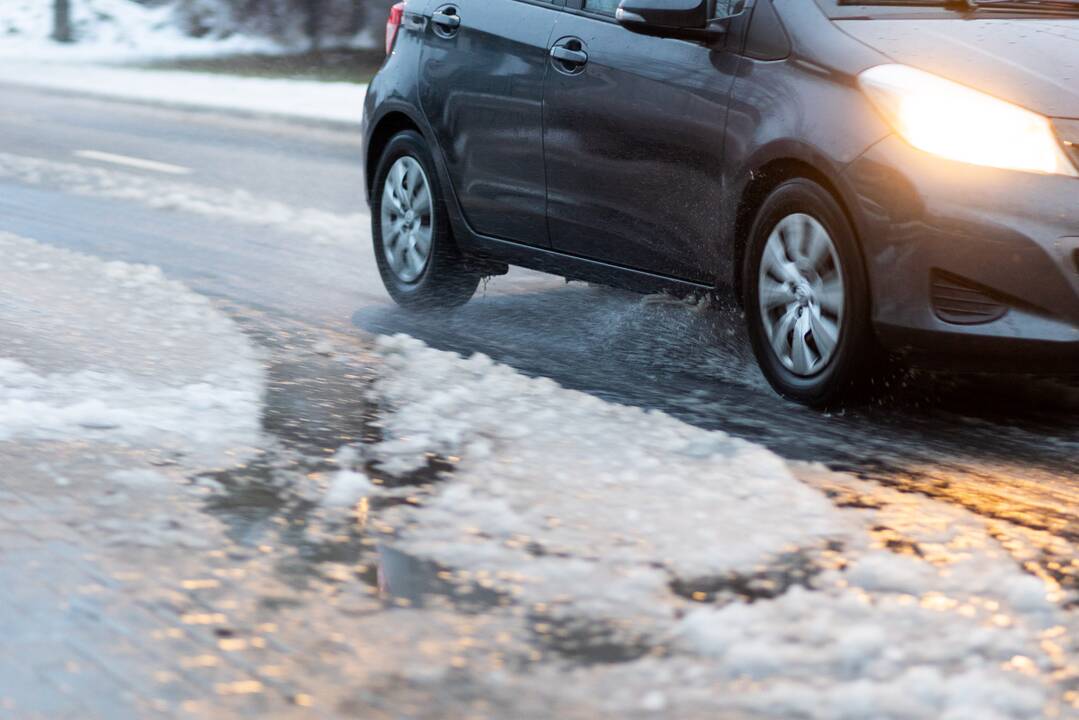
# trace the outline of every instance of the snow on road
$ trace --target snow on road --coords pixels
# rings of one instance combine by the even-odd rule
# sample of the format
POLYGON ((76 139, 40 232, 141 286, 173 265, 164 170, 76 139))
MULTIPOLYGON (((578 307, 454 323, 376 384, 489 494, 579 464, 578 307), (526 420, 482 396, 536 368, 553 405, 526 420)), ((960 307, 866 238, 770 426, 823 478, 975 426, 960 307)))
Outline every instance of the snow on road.
POLYGON ((162 448, 215 465, 239 447, 250 447, 259 441, 263 373, 258 355, 236 326, 212 307, 206 299, 167 279, 155 268, 99 260, 8 234, 0 234, 0 322, 6 339, 0 363, 0 442, 88 440, 112 445, 162 448))
POLYGON ((240 188, 219 188, 193 182, 184 182, 77 163, 59 162, 0 152, 0 179, 7 179, 27 185, 48 187, 87 196, 134 202, 153 209, 185 212, 209 218, 263 227, 276 227, 304 237, 308 243, 343 245, 356 243, 357 229, 365 228, 370 224, 367 213, 339 214, 312 208, 298 208, 279 202, 257 197, 240 188))
POLYGON ((582 634, 604 629, 606 642, 641 648, 642 660, 576 672, 572 683, 547 677, 568 695, 581 691, 605 698, 612 713, 651 707, 685 718, 721 708, 775 718, 867 718, 1026 719, 1061 710, 1071 677, 1075 622, 1059 605, 1067 599, 1052 580, 1024 573, 1021 550, 1039 545, 959 509, 884 490, 844 511, 827 498, 856 497, 866 486, 818 468, 789 465, 761 447, 689 426, 660 413, 619 406, 516 373, 481 356, 462 359, 399 336, 380 342, 386 370, 376 385, 375 400, 383 408, 384 440, 368 458, 392 475, 413 470, 434 455, 456 462, 455 472, 420 505, 397 508, 385 516, 393 547, 465 573, 535 609, 540 636, 554 627, 582 634))

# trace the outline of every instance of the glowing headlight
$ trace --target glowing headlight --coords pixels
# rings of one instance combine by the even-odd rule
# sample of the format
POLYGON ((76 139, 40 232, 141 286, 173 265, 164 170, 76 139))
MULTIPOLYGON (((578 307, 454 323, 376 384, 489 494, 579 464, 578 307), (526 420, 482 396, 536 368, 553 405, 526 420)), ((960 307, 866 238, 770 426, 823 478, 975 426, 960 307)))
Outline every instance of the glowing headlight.
POLYGON ((929 73, 902 65, 882 65, 867 70, 859 77, 863 90, 903 138, 916 148, 947 159, 983 166, 1048 174, 1059 174, 1079 177, 1079 173, 1066 155, 1047 118, 1018 106, 929 73))

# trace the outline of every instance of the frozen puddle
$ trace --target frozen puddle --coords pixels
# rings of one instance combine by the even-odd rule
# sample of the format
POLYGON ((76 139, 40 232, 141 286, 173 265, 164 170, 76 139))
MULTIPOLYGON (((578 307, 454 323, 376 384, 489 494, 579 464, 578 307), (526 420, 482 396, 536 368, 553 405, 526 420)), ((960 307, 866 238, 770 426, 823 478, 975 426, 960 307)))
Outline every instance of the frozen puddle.
POLYGON ((236 450, 259 442, 263 371, 253 348, 232 321, 215 310, 206 299, 167 279, 155 268, 104 261, 0 233, 0 318, 6 343, 0 362, 0 442, 59 441, 92 441, 132 449, 153 449, 195 458, 211 467, 235 457, 236 450))
POLYGON ((687 425, 664 414, 617 406, 541 379, 530 379, 480 356, 464 359, 401 336, 380 341, 385 366, 373 398, 384 409, 384 439, 369 459, 388 474, 409 472, 438 456, 454 462, 456 470, 414 506, 395 507, 382 516, 389 545, 411 556, 438 563, 528 607, 528 631, 550 647, 556 637, 595 638, 608 647, 640 648, 609 663, 541 667, 527 675, 502 678, 500 687, 547 685, 552 696, 602 698, 602 709, 614 716, 660 713, 673 717, 715 717, 716 710, 770 718, 860 718, 1025 719, 1074 712, 1074 620, 1056 583, 1022 571, 1021 561, 1045 541, 959 509, 871 486, 819 468, 790 465, 762 447, 687 425))

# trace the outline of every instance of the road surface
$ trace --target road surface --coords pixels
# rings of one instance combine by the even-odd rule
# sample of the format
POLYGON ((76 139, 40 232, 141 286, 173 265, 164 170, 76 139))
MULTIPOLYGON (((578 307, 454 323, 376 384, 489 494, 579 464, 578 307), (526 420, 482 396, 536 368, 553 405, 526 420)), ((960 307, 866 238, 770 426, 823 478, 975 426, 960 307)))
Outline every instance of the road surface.
MULTIPOLYGON (((981 516, 1046 533, 1046 553, 1032 563, 1070 591, 1079 588, 1076 565, 1059 561, 1079 538, 1079 387, 1064 381, 1009 377, 953 378, 914 373, 867 406, 825 415, 782 401, 768 389, 756 371, 740 330, 738 312, 656 297, 646 298, 521 271, 490 281, 473 303, 449 315, 412 315, 393 307, 379 283, 370 247, 369 216, 364 202, 361 139, 351 132, 142 106, 0 86, 0 230, 107 260, 153 265, 228 309, 276 359, 264 425, 287 443, 316 449, 369 432, 370 411, 341 378, 342 366, 307 357, 300 363, 280 359, 312 337, 335 337, 362 350, 376 334, 408 333, 436 348, 487 355, 514 368, 620 404, 662 410, 701 429, 716 429, 763 444, 786 459, 824 464, 863 479, 869 494, 875 483, 959 505, 981 516)), ((214 507, 241 538, 257 534, 279 509, 266 496, 239 490, 234 500, 214 507)), ((398 560, 428 590, 438 584, 427 569, 398 560)), ((273 469, 252 468, 248 474, 265 478, 273 469)), ((360 545, 349 546, 352 559, 363 554, 360 545)))
MULTIPOLYGON (((108 169, 111 165, 82 157, 88 150, 183 167, 182 181, 212 188, 247 191, 254 197, 354 219, 352 233, 331 243, 306 243, 274 226, 265 228, 148 207, 144 203, 81 195, 62 182, 29 186, 1 179, 0 214, 5 230, 106 258, 153 264, 200 291, 316 327, 341 328, 352 321, 360 331, 380 333, 409 332, 435 346, 464 353, 483 352, 524 371, 622 403, 662 409, 692 423, 763 442, 782 456, 854 470, 874 479, 953 500, 984 513, 1078 537, 1075 457, 1079 457, 1079 388, 1069 384, 1000 377, 973 379, 913 377, 872 405, 827 417, 777 399, 757 376, 733 313, 702 313, 686 306, 580 286, 524 272, 492 281, 482 297, 451 317, 413 317, 394 308, 380 286, 369 246, 360 139, 353 133, 157 109, 4 87, 5 104, 0 119, 0 153, 108 169)), ((151 170, 112 166, 156 181, 176 177, 151 170)))

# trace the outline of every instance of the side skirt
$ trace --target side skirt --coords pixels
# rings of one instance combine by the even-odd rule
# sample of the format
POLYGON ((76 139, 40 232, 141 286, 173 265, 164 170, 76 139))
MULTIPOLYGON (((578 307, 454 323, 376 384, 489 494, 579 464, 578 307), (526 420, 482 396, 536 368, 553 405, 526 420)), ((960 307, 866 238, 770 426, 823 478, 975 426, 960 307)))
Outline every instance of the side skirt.
POLYGON ((643 293, 667 292, 679 296, 715 292, 715 286, 683 280, 562 253, 553 250, 472 234, 462 250, 469 256, 473 256, 484 262, 504 263, 564 277, 568 280, 586 281, 643 293))

